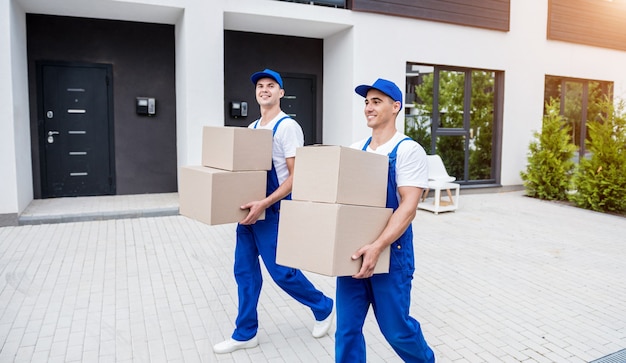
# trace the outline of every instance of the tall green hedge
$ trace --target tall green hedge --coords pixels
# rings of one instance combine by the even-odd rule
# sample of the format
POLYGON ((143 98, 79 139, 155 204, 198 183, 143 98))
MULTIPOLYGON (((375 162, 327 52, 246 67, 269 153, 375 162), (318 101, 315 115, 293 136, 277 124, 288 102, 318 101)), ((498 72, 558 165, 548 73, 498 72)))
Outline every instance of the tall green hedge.
POLYGON ((587 128, 589 135, 586 144, 590 157, 581 160, 572 181, 576 192, 570 196, 570 200, 576 205, 583 208, 604 212, 614 212, 621 213, 626 212, 626 117, 624 113, 624 102, 619 102, 616 108, 611 100, 607 98, 598 102, 600 113, 596 115, 597 121, 590 120, 587 124, 587 128))
POLYGON ((533 133, 536 140, 530 141, 527 170, 520 173, 528 196, 548 200, 567 200, 571 185, 571 180, 575 165, 573 161, 574 154, 577 149, 569 135, 572 130, 559 113, 559 101, 551 100, 546 106, 546 114, 543 118, 543 124, 541 133, 537 132, 533 133))

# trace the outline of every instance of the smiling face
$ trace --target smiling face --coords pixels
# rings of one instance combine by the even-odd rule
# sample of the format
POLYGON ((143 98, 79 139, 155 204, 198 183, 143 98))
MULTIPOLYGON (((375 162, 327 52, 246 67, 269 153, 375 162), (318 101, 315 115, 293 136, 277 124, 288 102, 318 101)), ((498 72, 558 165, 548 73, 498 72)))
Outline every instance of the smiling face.
POLYGON ((256 93, 256 99, 258 103, 261 107, 265 107, 270 108, 280 104, 280 100, 284 95, 284 90, 280 88, 280 86, 274 79, 270 78, 262 78, 257 81, 255 93, 256 93))
POLYGON ((364 111, 366 118, 368 127, 375 129, 389 127, 389 125, 395 126, 395 120, 400 108, 400 102, 396 101, 384 93, 376 89, 370 89, 365 99, 365 107, 364 111))

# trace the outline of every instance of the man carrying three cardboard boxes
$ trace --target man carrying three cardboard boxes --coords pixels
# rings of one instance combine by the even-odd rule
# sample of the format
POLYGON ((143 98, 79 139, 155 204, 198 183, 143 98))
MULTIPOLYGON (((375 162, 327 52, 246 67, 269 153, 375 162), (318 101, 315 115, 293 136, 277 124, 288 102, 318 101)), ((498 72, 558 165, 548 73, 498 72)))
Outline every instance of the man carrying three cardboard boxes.
POLYGON ((371 85, 359 85, 354 91, 365 99, 365 115, 368 127, 372 129, 372 137, 356 143, 351 147, 389 156, 389 168, 386 206, 395 210, 377 239, 361 248, 351 257, 355 260, 362 259, 361 269, 355 276, 337 276, 336 295, 337 323, 335 342, 336 362, 366 362, 366 348, 362 330, 368 310, 371 304, 382 333, 395 351, 406 362, 434 362, 434 354, 424 338, 419 322, 409 315, 411 286, 414 270, 413 236, 411 224, 415 216, 418 202, 423 191, 428 186, 428 170, 425 152, 419 144, 397 131, 394 121, 402 108, 402 92, 394 83, 384 79, 378 79, 371 85), (374 274, 374 269, 382 252, 391 245, 391 254, 388 273, 374 274))
POLYGON ((241 209, 249 209, 249 213, 237 226, 237 238, 235 252, 234 274, 238 287, 238 295, 239 303, 235 329, 230 339, 213 346, 215 353, 227 353, 246 348, 258 346, 257 332, 258 326, 257 307, 262 285, 262 278, 259 259, 260 255, 273 281, 292 297, 312 310, 316 321, 311 335, 318 338, 327 334, 332 324, 334 315, 333 300, 315 288, 311 282, 297 269, 276 265, 276 254, 280 201, 289 197, 292 188, 294 164, 296 149, 304 144, 303 132, 299 124, 284 113, 280 107, 280 100, 284 95, 283 82, 279 73, 269 69, 252 74, 251 80, 255 87, 255 95, 261 111, 261 118, 251 124, 250 128, 273 130, 272 169, 268 172, 266 198, 242 205, 241 209), (258 218, 265 214, 264 221, 258 218))

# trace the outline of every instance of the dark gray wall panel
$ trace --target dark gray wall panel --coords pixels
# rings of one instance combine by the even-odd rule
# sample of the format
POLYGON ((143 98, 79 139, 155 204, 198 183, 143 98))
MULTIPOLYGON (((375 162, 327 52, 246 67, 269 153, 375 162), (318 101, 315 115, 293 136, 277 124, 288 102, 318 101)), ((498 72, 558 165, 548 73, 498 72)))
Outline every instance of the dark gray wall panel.
POLYGON ((623 2, 619 1, 573 0, 549 0, 547 38, 549 39, 613 49, 626 51, 626 8, 623 2))
POLYGON ((232 126, 246 126, 260 116, 258 104, 256 103, 254 87, 250 80, 250 74, 268 67, 280 72, 283 76, 291 74, 308 74, 316 76, 317 80, 316 98, 317 102, 316 112, 317 124, 317 143, 321 143, 322 107, 323 55, 323 39, 318 39, 286 36, 234 31, 224 31, 225 49, 224 89, 225 93, 224 112, 225 125, 232 126), (242 118, 230 117, 229 106, 230 101, 247 101, 249 106, 248 117, 242 118))
POLYGON ((502 31, 508 31, 510 20, 510 0, 351 0, 350 8, 355 11, 362 11, 434 21, 502 31))
POLYGON ((172 192, 177 190, 175 55, 174 26, 170 25, 27 14, 27 43, 29 74, 29 85, 34 185, 35 197, 39 198, 41 193, 37 131, 37 103, 35 62, 40 60, 51 61, 103 63, 111 64, 113 69, 115 156, 117 194, 131 194, 172 192), (135 111, 135 98, 139 96, 154 97, 157 101, 157 113, 155 117, 138 116, 135 111))

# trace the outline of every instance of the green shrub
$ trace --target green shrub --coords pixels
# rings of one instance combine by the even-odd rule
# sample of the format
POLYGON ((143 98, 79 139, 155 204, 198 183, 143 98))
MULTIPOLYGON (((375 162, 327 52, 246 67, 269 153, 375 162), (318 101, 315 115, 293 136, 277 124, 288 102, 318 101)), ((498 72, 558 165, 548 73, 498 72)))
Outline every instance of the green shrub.
POLYGON ((568 192, 571 187, 571 179, 575 165, 573 158, 576 148, 569 136, 571 129, 559 113, 559 101, 551 100, 546 106, 546 114, 543 118, 542 133, 534 132, 535 141, 530 141, 527 170, 520 173, 527 195, 536 198, 548 200, 568 200, 568 192))
POLYGON ((586 144, 587 149, 590 153, 590 157, 582 159, 572 181, 577 192, 570 196, 570 200, 579 207, 604 212, 612 212, 621 213, 626 211, 626 118, 624 114, 624 101, 619 102, 617 107, 607 98, 598 102, 601 112, 598 116, 599 121, 591 121, 586 124, 589 135, 586 144))

